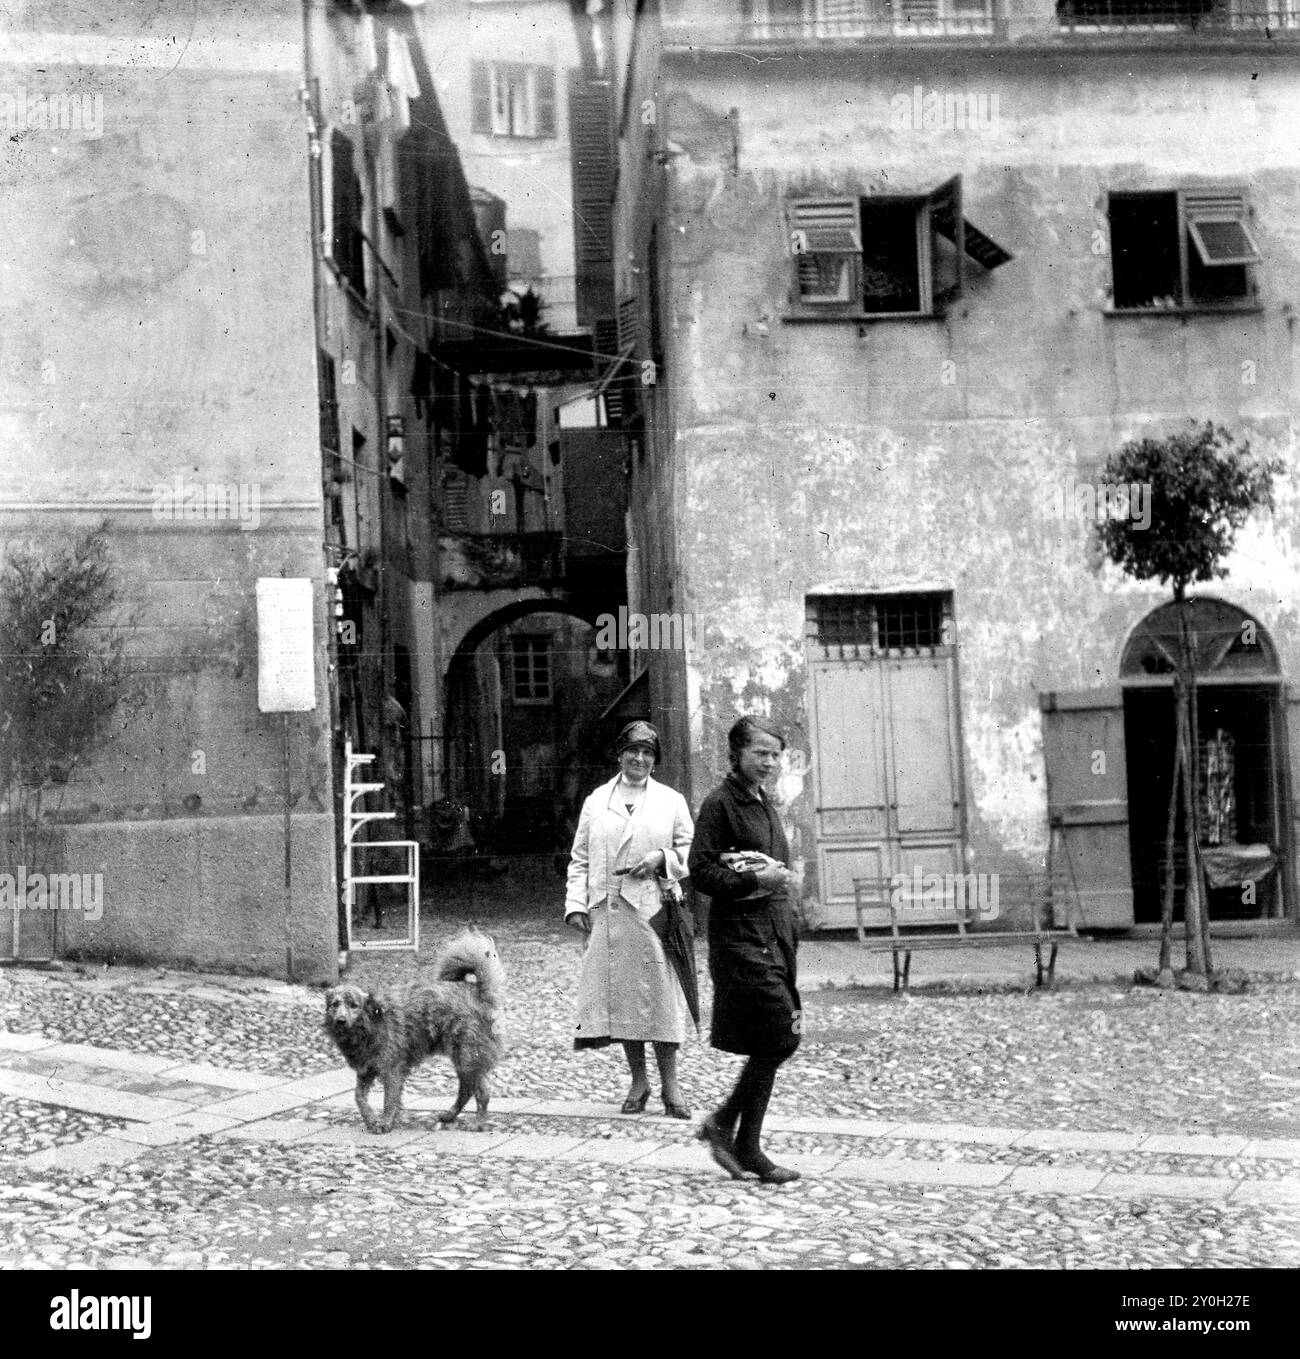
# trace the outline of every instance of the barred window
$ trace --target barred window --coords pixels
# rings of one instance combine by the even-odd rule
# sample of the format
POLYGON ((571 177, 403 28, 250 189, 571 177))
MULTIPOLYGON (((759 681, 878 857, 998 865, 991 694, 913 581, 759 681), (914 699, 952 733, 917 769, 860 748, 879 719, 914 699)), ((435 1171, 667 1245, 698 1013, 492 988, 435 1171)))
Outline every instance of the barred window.
POLYGON ((870 595, 827 595, 808 598, 809 639, 816 645, 840 657, 846 652, 863 656, 900 656, 930 654, 953 645, 953 613, 951 593, 936 591, 870 595))
POLYGON ((538 704, 552 702, 552 663, 550 638, 544 635, 524 635, 511 638, 511 694, 514 702, 538 704))

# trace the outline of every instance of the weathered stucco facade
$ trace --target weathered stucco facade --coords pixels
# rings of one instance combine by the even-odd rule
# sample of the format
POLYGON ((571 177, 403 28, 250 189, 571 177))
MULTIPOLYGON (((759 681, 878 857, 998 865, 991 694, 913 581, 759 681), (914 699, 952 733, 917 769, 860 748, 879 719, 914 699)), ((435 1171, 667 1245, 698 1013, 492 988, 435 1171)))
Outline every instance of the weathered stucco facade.
MULTIPOLYGON (((315 656, 316 710, 291 717, 292 894, 285 906, 281 716, 258 712, 256 579, 284 575, 312 580, 318 639, 326 633, 306 132, 298 97, 303 75, 301 7, 286 3, 195 15, 189 7, 156 5, 124 44, 114 15, 60 7, 57 17, 38 12, 9 17, 4 88, 102 99, 102 126, 94 136, 75 128, 21 124, 3 140, 5 473, 0 513, 6 542, 57 543, 98 522, 106 526, 143 699, 92 765, 78 770, 63 792, 52 865, 60 872, 103 873, 103 917, 62 912, 60 952, 283 973, 290 944, 298 980, 332 978, 337 966, 326 648, 315 656), (187 488, 215 484, 255 490, 257 516, 184 518, 155 493, 181 479, 187 488), (177 33, 190 34, 181 63, 177 33)), ((0 949, 8 951, 9 912, 0 923, 0 949)))
MULTIPOLYGON (((931 588, 952 595, 962 852, 969 867, 1043 867, 1049 842, 1040 697, 1055 691, 1116 687, 1125 636, 1167 596, 1097 564, 1084 518, 1054 510, 1055 495, 1097 480, 1104 458, 1128 439, 1214 419, 1286 462, 1275 515, 1243 532, 1226 579, 1203 592, 1236 603, 1273 636, 1285 678, 1299 677, 1295 319, 1300 287, 1300 159, 1292 130, 1300 119, 1300 73, 1291 48, 1135 37, 1118 49, 988 40, 981 48, 844 40, 727 49, 740 29, 693 26, 682 5, 666 7, 663 56, 653 76, 658 128, 623 127, 626 142, 649 141, 641 161, 658 156, 668 203, 660 223, 670 419, 660 420, 650 465, 633 481, 634 520, 678 524, 674 595, 661 588, 649 607, 691 612, 701 641, 686 652, 684 680, 663 660, 652 705, 691 710, 690 794, 697 803, 725 761, 725 729, 740 710, 769 711, 815 771, 801 780, 797 756, 783 789, 808 903, 826 915, 827 884, 818 881, 816 763, 835 754, 814 748, 808 694, 808 596, 931 588), (962 216, 1014 257, 991 271, 967 259, 964 289, 934 316, 811 316, 797 304, 790 200, 929 194, 960 175, 962 216), (1107 196, 1227 185, 1246 194, 1258 253, 1251 305, 1230 311, 1115 312, 1107 196), (941 112, 949 95, 977 113, 965 127, 941 112)), ((626 241, 641 231, 633 205, 623 215, 626 241)))

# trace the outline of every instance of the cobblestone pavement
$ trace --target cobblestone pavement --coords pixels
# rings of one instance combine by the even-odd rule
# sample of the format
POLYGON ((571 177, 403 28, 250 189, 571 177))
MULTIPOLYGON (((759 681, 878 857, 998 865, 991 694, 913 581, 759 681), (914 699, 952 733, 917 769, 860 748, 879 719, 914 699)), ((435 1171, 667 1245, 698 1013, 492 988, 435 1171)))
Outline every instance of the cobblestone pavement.
MULTIPOLYGON (((1198 995, 1133 989, 1121 981, 1068 982, 1047 993, 986 977, 978 990, 933 989, 897 998, 884 989, 808 992, 805 1043, 778 1079, 768 1149, 805 1178, 781 1189, 725 1179, 680 1121, 616 1115, 626 1082, 619 1056, 570 1050, 569 1008, 580 950, 549 926, 515 923, 494 929, 511 977, 508 1042, 487 1130, 438 1130, 431 1115, 450 1095, 451 1069, 435 1061, 411 1079, 404 1124, 387 1138, 366 1134, 351 1103, 351 1077, 320 1030, 320 991, 263 981, 117 969, 0 971, 0 1267, 701 1267, 1047 1267, 1300 1266, 1300 985, 1258 974, 1244 995, 1198 995)), ((681 1059, 688 1096, 699 1110, 721 1097, 738 1063, 692 1038, 681 1059)), ((364 980, 411 966, 391 959, 352 970, 364 980)))

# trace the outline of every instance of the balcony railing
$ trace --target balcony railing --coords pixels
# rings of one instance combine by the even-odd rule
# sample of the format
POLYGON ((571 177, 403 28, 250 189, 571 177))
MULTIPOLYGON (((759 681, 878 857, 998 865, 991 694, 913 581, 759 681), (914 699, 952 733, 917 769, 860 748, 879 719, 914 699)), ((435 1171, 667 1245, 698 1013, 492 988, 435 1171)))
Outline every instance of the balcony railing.
POLYGON ((1195 33, 1210 36, 1300 36, 1300 4, 1292 0, 1194 0, 1061 0, 1057 12, 1061 28, 1068 32, 1084 34, 1137 32, 1195 33))
MULTIPOLYGON (((833 4, 807 0, 801 13, 797 5, 769 6, 767 14, 702 19, 664 16, 663 36, 668 47, 701 48, 746 45, 820 45, 828 47, 864 42, 885 44, 943 40, 987 44, 1030 36, 1021 19, 1017 33, 1008 34, 1005 5, 997 0, 858 0, 839 0, 833 4)), ((1300 37, 1300 0, 1059 0, 1055 10, 1057 31, 1063 35, 1122 36, 1127 33, 1164 33, 1222 39, 1300 37)), ((1044 0, 1044 17, 1050 24, 1051 0, 1044 0)), ((1040 27, 1033 34, 1041 39, 1047 34, 1040 27)))
POLYGON ((993 2, 949 5, 942 0, 902 0, 892 5, 886 0, 864 4, 859 12, 841 17, 782 17, 700 21, 664 19, 664 39, 671 45, 676 40, 692 44, 711 43, 833 44, 857 41, 905 41, 911 39, 988 39, 999 35, 1000 25, 996 22, 993 2))

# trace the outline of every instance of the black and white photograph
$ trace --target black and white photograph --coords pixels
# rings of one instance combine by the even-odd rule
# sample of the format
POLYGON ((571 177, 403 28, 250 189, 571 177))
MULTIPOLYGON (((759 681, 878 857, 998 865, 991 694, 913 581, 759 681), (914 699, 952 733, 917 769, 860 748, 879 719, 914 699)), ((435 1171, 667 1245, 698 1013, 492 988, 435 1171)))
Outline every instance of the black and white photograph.
POLYGON ((1300 0, 3 0, 0 23, 0 1271, 45 1334, 83 1330, 175 1343, 169 1289, 217 1306, 215 1271, 313 1272, 316 1325, 336 1271, 874 1273, 877 1325, 925 1323, 929 1278, 977 1311, 1081 1284, 1087 1300, 1053 1315, 1069 1334, 1262 1332, 1300 1239, 1300 0))

